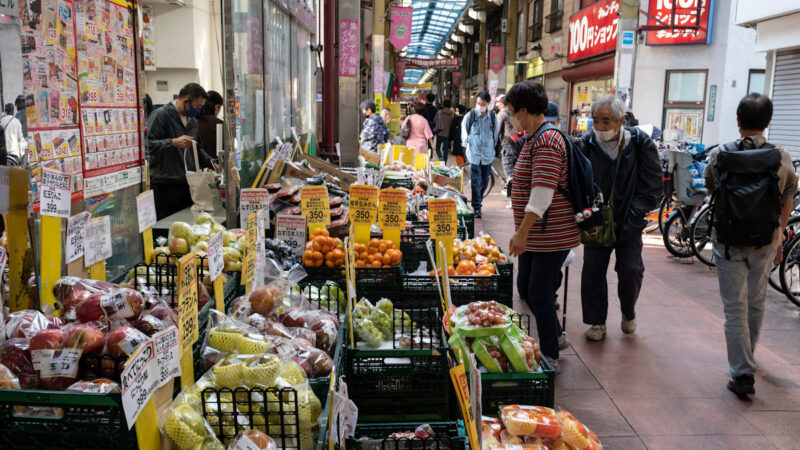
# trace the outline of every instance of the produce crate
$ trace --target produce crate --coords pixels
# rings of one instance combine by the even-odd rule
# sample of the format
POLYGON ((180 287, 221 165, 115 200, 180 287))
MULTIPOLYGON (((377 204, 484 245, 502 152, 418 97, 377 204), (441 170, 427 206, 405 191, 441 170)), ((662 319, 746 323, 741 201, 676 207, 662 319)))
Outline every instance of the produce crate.
MULTIPOLYGON (((451 281, 450 286, 451 302, 457 306, 480 300, 498 299, 500 291, 500 275, 496 273, 494 275, 488 276, 471 275, 467 276, 459 275, 449 277, 451 281)), ((403 275, 403 297, 412 298, 418 301, 427 300, 439 301, 439 292, 435 276, 426 274, 422 275, 407 274, 403 275)))
MULTIPOLYGON (((420 262, 429 261, 427 249, 427 242, 430 238, 429 225, 428 221, 412 221, 411 229, 406 229, 401 232, 401 243, 400 248, 403 253, 403 263, 407 271, 413 271, 418 268, 420 262)), ((462 240, 466 239, 467 231, 464 226, 460 225, 457 228, 457 238, 462 240)), ((436 249, 435 244, 434 240, 434 249, 436 249)))
MULTIPOLYGON (((356 291, 359 297, 365 297, 376 300, 382 297, 392 297, 397 295, 400 291, 402 287, 402 264, 390 267, 364 267, 356 268, 356 291)), ((311 282, 322 282, 330 280, 336 282, 341 286, 345 286, 345 271, 344 267, 314 267, 314 268, 304 267, 308 274, 304 281, 311 282)))
POLYGON ((381 185, 381 189, 386 188, 405 188, 411 190, 414 188, 414 184, 413 179, 410 175, 408 177, 389 179, 384 178, 384 179, 381 185))
POLYGON ((498 302, 510 307, 513 307, 513 296, 515 288, 514 279, 514 263, 509 259, 507 263, 496 263, 497 271, 500 278, 499 281, 499 293, 497 297, 498 302))
POLYGON ((417 309, 394 309, 395 330, 399 330, 391 344, 385 342, 382 348, 374 349, 365 348, 358 345, 354 348, 349 341, 349 321, 343 321, 343 335, 345 340, 342 357, 344 379, 347 383, 350 397, 359 409, 359 417, 366 421, 412 421, 449 420, 452 394, 447 353, 448 347, 441 329, 441 314, 437 308, 417 309), (401 310, 409 315, 416 324, 412 331, 402 319, 401 310), (414 335, 409 341, 399 338, 398 334, 414 335), (433 347, 419 343, 424 341, 433 343, 433 347))
POLYGON ((225 446, 240 432, 252 428, 267 433, 274 441, 279 449, 300 449, 300 420, 298 391, 290 387, 282 388, 273 387, 265 388, 250 388, 240 387, 235 389, 223 388, 206 388, 201 393, 201 412, 211 429, 225 446))
POLYGON ((134 427, 129 430, 122 406, 120 393, 100 394, 60 391, 18 390, 0 390, 0 448, 15 449, 67 448, 84 449, 138 449, 134 427), (37 409, 29 414, 25 411, 28 407, 37 409))
POLYGON ((447 422, 427 422, 436 434, 432 437, 421 439, 388 439, 389 435, 396 432, 413 431, 422 424, 418 422, 388 423, 361 423, 357 424, 354 437, 346 438, 346 448, 357 450, 389 450, 432 449, 466 450, 470 448, 466 431, 463 420, 447 422), (370 439, 362 439, 366 436, 370 439))
MULTIPOLYGON (((309 379, 310 386, 315 395, 324 403, 329 393, 330 385, 330 375, 327 376, 309 379)), ((333 358, 333 365, 338 373, 342 356, 343 340, 342 328, 341 323, 338 330, 338 336, 333 358)))
POLYGON ((214 308, 213 299, 210 299, 198 312, 198 340, 193 344, 192 349, 194 368, 194 375, 195 381, 199 379, 205 371, 204 372, 202 353, 202 346, 205 340, 208 330, 209 314, 210 310, 214 308))

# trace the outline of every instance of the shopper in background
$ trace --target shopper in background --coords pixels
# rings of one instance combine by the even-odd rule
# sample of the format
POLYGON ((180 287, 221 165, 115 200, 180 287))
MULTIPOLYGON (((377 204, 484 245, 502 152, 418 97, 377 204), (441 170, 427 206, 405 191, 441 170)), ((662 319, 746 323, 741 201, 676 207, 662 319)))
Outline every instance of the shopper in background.
POLYGON ((15 116, 21 123, 22 131, 23 136, 27 136, 27 123, 26 104, 25 95, 19 95, 15 100, 16 113, 15 116))
POLYGON ((507 197, 510 197, 510 191, 509 190, 514 164, 519 153, 514 150, 514 142, 510 139, 517 132, 510 121, 510 114, 505 104, 505 95, 500 95, 495 102, 498 109, 497 119, 499 124, 499 138, 501 146, 501 157, 504 173, 507 180, 507 185, 502 188, 507 197))
POLYGON ((466 108, 460 104, 455 107, 455 114, 451 123, 449 138, 452 145, 452 153, 456 160, 456 165, 460 167, 465 161, 465 154, 461 139, 461 125, 466 108))
POLYGON ((599 341, 605 338, 608 307, 607 273, 611 252, 616 255, 615 270, 618 275, 618 293, 622 314, 621 328, 626 335, 636 331, 635 306, 641 288, 644 270, 642 255, 642 232, 647 222, 646 215, 657 206, 662 192, 662 178, 661 167, 656 147, 646 134, 637 129, 624 126, 626 108, 619 98, 610 95, 599 99, 592 105, 593 131, 582 138, 582 148, 592 165, 594 181, 602 191, 605 201, 611 203, 615 225, 616 242, 608 247, 584 246, 584 257, 581 285, 583 321, 591 327, 584 334, 589 341, 599 341))
POLYGON ((406 139, 406 146, 415 149, 415 153, 427 153, 429 146, 433 148, 433 134, 427 120, 424 116, 426 105, 418 102, 414 104, 414 113, 407 117, 402 126, 402 131, 403 135, 406 139))
POLYGON ((380 115, 385 124, 387 128, 388 134, 388 140, 394 144, 398 143, 398 138, 400 135, 400 126, 399 121, 393 120, 391 110, 388 108, 383 108, 380 115))
POLYGON ((568 347, 569 343, 563 335, 556 313, 556 293, 561 277, 561 268, 571 249, 580 245, 580 234, 571 205, 562 192, 567 186, 569 157, 566 136, 556 129, 540 129, 547 123, 544 114, 547 104, 547 96, 543 86, 537 82, 528 81, 515 84, 508 92, 505 99, 509 109, 510 119, 517 129, 530 131, 533 135, 524 145, 514 167, 511 193, 516 231, 509 244, 510 254, 518 257, 519 267, 517 285, 520 296, 529 306, 535 317, 542 353, 558 372, 559 351, 568 347), (547 213, 546 223, 541 218, 547 213))
POLYGON ((207 92, 208 96, 199 116, 197 117, 198 127, 198 136, 204 150, 212 160, 216 160, 221 149, 217 147, 217 124, 224 124, 219 115, 223 107, 223 98, 218 92, 211 90, 207 92))
MULTIPOLYGON (((7 103, 4 108, 4 115, 0 121, 0 127, 3 132, 5 142, 6 160, 3 165, 17 166, 22 164, 24 155, 27 151, 21 144, 24 140, 21 122, 14 116, 14 105, 7 103)), ((23 145, 27 148, 27 144, 23 145)), ((0 159, 3 159, 1 155, 0 159)))
POLYGON ((443 100, 443 107, 435 114, 433 132, 436 136, 436 154, 440 161, 447 163, 448 155, 450 144, 450 132, 454 114, 450 100, 443 100))
POLYGON ((376 103, 366 100, 361 103, 361 107, 362 113, 366 116, 360 136, 361 144, 361 148, 374 153, 378 153, 378 146, 387 142, 389 135, 386 125, 381 117, 375 112, 376 108, 376 103))
POLYGON ((435 104, 436 96, 432 93, 428 93, 425 97, 425 110, 424 115, 427 120, 429 124, 429 126, 432 130, 436 127, 434 121, 437 111, 435 104))
POLYGON ((205 103, 208 94, 199 84, 189 83, 180 90, 177 99, 154 111, 148 122, 146 134, 148 146, 148 159, 150 166, 150 175, 151 187, 154 193, 157 216, 159 220, 193 205, 189 186, 186 180, 186 170, 197 171, 203 168, 213 168, 213 163, 202 147, 202 143, 197 143, 199 161, 195 161, 192 150, 192 142, 196 140, 198 135, 198 125, 196 119, 205 103))
POLYGON ((462 122, 461 138, 462 144, 466 149, 466 155, 471 167, 470 180, 472 195, 471 201, 476 219, 482 217, 482 210, 483 188, 488 182, 492 163, 495 157, 495 147, 498 137, 498 123, 496 115, 488 109, 492 99, 488 92, 482 91, 477 94, 476 107, 467 113, 462 122))
POLYGON ((146 121, 148 121, 150 116, 154 110, 154 106, 151 98, 149 94, 145 94, 144 103, 145 122, 146 121))
POLYGON ((705 171, 706 185, 710 193, 717 191, 714 197, 715 225, 712 235, 714 256, 725 318, 724 327, 731 378, 726 387, 738 395, 754 394, 754 375, 757 368, 753 353, 758 339, 764 312, 767 286, 771 265, 780 263, 783 256, 782 240, 792 209, 792 200, 797 190, 798 177, 793 167, 790 154, 783 149, 769 144, 763 135, 772 118, 773 106, 770 98, 757 94, 749 94, 740 101, 736 112, 741 139, 717 148, 710 153, 708 166, 705 171), (763 209, 753 211, 774 226, 769 237, 769 229, 759 227, 763 222, 743 214, 742 219, 761 231, 762 237, 769 244, 757 246, 745 244, 746 236, 759 235, 736 225, 726 233, 724 221, 716 219, 724 214, 730 217, 730 205, 739 203, 732 199, 726 200, 732 187, 737 190, 755 192, 770 211, 762 214, 763 209), (729 165, 719 163, 721 152, 753 150, 765 149, 761 152, 747 155, 744 151, 737 156, 751 160, 740 160, 741 165, 747 166, 751 181, 771 180, 762 197, 753 185, 742 184, 742 179, 727 172, 729 165), (727 242, 731 232, 741 236, 741 245, 727 242), (778 204, 780 208, 779 218, 777 208, 778 204))

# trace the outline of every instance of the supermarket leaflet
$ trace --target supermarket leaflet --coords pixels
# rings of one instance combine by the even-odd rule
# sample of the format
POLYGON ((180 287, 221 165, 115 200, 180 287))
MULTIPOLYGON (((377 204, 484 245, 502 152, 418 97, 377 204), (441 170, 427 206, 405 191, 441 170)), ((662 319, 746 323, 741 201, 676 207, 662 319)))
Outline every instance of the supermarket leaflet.
POLYGON ((136 351, 128 360, 120 378, 122 395, 122 404, 128 427, 131 429, 139 415, 151 397, 160 379, 159 369, 156 360, 155 343, 151 340, 138 347, 136 351))

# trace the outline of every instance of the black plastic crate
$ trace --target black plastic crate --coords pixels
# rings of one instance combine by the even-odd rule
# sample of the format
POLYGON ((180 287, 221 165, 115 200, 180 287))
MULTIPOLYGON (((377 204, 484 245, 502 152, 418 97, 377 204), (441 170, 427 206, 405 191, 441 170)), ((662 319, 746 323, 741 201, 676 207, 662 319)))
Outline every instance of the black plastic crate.
POLYGON ((514 264, 510 260, 506 263, 496 263, 497 271, 500 278, 499 281, 499 292, 497 297, 497 301, 509 307, 513 307, 513 294, 515 289, 514 278, 514 264))
MULTIPOLYGON (((401 291, 402 285, 402 265, 387 267, 360 267, 355 269, 356 275, 356 292, 359 297, 365 297, 376 300, 383 297, 395 297, 401 291)), ((309 282, 318 282, 333 281, 342 286, 346 286, 345 267, 304 267, 308 274, 304 281, 309 282)))
MULTIPOLYGON (((467 276, 450 276, 450 287, 451 301, 456 307, 465 304, 475 301, 499 298, 500 288, 500 275, 496 274, 488 276, 471 275, 467 276)), ((430 300, 439 301, 440 296, 435 275, 426 274, 422 275, 403 274, 403 297, 412 298, 417 301, 430 300)))
POLYGON ((0 448, 29 449, 55 448, 72 449, 134 449, 138 448, 134 427, 129 430, 122 406, 120 393, 100 394, 60 391, 16 390, 0 390, 0 448), (36 411, 28 411, 28 408, 36 408, 36 411))
POLYGON ((361 423, 357 424, 354 437, 345 439, 347 449, 364 450, 400 450, 423 449, 436 450, 440 449, 457 450, 465 450, 470 448, 464 423, 460 420, 449 422, 430 422, 426 423, 433 429, 435 436, 423 439, 416 438, 410 439, 389 439, 388 436, 397 432, 413 431, 423 423, 418 422, 386 423, 361 423))
POLYGON ((249 429, 257 429, 269 435, 280 449, 300 449, 300 421, 298 393, 295 389, 287 387, 251 388, 240 387, 235 389, 223 388, 206 388, 201 393, 201 412, 212 430, 226 447, 239 432, 249 429))
POLYGON ((409 190, 413 190, 414 186, 413 178, 410 176, 402 178, 384 179, 381 185, 381 189, 386 188, 405 188, 409 190))
POLYGON ((497 417, 502 406, 513 404, 536 405, 554 408, 554 387, 555 371, 543 357, 539 363, 542 368, 542 372, 521 373, 481 374, 482 407, 483 415, 497 417))
POLYGON ((402 339, 396 334, 390 348, 371 349, 352 346, 349 340, 349 324, 347 320, 342 328, 345 341, 342 357, 344 379, 347 383, 350 397, 359 409, 359 417, 366 421, 449 420, 452 394, 447 353, 448 348, 441 329, 442 315, 437 308, 419 309, 394 309, 394 323, 402 323, 400 335, 406 330, 411 331, 411 339, 402 339), (406 313, 414 321, 413 331, 409 329, 402 318, 401 311, 406 313), (432 346, 427 339, 435 339, 432 346))
MULTIPOLYGON (((404 268, 408 271, 412 271, 416 270, 421 262, 429 261, 429 256, 427 250, 427 241, 430 240, 429 223, 425 221, 412 221, 411 229, 406 229, 401 232, 401 244, 400 248, 403 253, 403 258, 404 268)), ((460 225, 457 228, 457 238, 462 240, 466 239, 467 231, 464 226, 460 225)), ((436 241, 433 239, 434 249, 436 249, 436 241)))

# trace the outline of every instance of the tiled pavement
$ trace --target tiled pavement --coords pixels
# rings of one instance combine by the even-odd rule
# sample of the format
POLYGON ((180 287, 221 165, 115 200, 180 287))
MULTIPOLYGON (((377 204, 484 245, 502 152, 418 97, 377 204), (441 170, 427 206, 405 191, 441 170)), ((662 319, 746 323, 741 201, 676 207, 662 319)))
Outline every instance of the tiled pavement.
MULTIPOLYGON (((670 259, 656 233, 645 238, 644 259, 646 270, 642 291, 637 308, 638 329, 634 335, 624 336, 620 329, 619 303, 616 297, 616 273, 609 269, 609 290, 610 306, 607 339, 598 343, 588 342, 582 336, 587 326, 582 323, 580 299, 581 248, 576 249, 577 257, 569 273, 567 329, 573 347, 561 354, 562 373, 556 378, 555 406, 569 409, 600 437, 606 449, 800 449, 800 310, 770 288, 761 338, 755 354, 759 369, 756 379, 756 395, 749 401, 740 400, 726 389, 727 367, 722 310, 715 273, 699 262, 691 264, 670 259)), ((505 249, 513 232, 513 215, 496 189, 484 202, 484 218, 476 220, 476 231, 485 230, 505 249)), ((515 291, 515 306, 521 311, 529 311, 515 291)), ((563 303, 563 287, 558 298, 563 303)))

